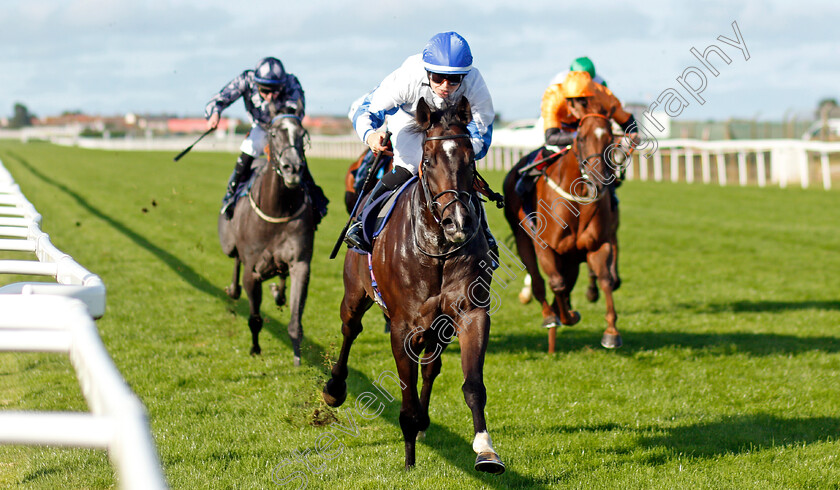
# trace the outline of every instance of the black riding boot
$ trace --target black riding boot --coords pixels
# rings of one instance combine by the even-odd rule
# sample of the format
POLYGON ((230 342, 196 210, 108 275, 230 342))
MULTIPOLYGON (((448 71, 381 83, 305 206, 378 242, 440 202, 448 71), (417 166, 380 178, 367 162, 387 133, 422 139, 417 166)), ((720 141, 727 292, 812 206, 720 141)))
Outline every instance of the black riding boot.
MULTIPOLYGON (((392 171, 386 174, 379 180, 370 193, 365 204, 365 209, 377 199, 387 192, 390 192, 397 189, 410 179, 413 174, 405 168, 399 167, 395 167, 392 171)), ((361 218, 363 209, 361 210, 353 217, 353 221, 346 234, 344 240, 349 246, 369 252, 367 244, 364 243, 361 218)))
POLYGON ((240 183, 246 180, 250 177, 251 169, 251 165, 254 160, 254 157, 244 153, 241 153, 237 160, 234 170, 229 180, 225 195, 223 198, 221 211, 228 219, 232 218, 235 207, 236 199, 235 192, 240 183))
POLYGON ((610 198, 611 210, 616 211, 618 207, 619 201, 616 190, 617 185, 611 185, 607 187, 609 188, 610 198))
POLYGON ((302 182, 304 189, 309 196, 316 211, 315 218, 315 223, 316 227, 327 213, 327 208, 329 201, 325 195, 321 187, 316 184, 307 166, 304 166, 302 173, 302 182))

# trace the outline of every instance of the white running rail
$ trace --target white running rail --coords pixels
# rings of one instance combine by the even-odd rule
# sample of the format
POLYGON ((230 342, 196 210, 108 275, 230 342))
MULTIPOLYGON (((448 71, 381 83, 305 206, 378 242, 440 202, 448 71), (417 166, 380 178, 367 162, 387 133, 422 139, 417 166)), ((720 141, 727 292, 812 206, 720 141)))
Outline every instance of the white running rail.
POLYGON ((123 380, 101 341, 93 319, 101 317, 105 311, 105 287, 100 278, 86 270, 71 257, 58 250, 40 229, 41 217, 24 195, 0 161, 0 251, 33 252, 39 260, 0 260, 0 274, 14 274, 52 276, 57 283, 25 282, 0 286, 0 352, 46 352, 68 354, 91 413, 0 411, 0 444, 47 445, 105 449, 116 468, 121 489, 163 489, 167 487, 150 431, 144 407, 123 380))

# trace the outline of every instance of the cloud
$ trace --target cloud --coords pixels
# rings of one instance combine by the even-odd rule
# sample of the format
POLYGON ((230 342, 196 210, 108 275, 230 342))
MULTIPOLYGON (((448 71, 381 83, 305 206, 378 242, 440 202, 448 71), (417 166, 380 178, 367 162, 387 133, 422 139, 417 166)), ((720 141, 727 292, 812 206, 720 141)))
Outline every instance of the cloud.
MULTIPOLYGON (((527 2, 450 0, 446 9, 431 8, 427 3, 401 0, 372 0, 362 4, 336 0, 313 0, 292 3, 261 0, 242 5, 220 0, 43 0, 5 0, 3 10, 4 27, 0 32, 0 87, 0 114, 10 111, 14 102, 21 101, 37 114, 52 114, 69 108, 115 114, 129 111, 200 114, 206 101, 229 80, 265 55, 276 55, 304 83, 309 113, 344 113, 352 100, 370 89, 411 54, 418 52, 433 33, 454 29, 467 38, 499 112, 508 118, 535 117, 547 82, 577 56, 589 55, 622 101, 649 102, 664 89, 676 86, 676 79, 686 67, 698 64, 688 49, 703 49, 722 35, 733 38, 731 21, 737 21, 752 56, 748 62, 738 58, 707 86, 708 104, 687 109, 685 117, 724 117, 755 114, 759 107, 765 115, 781 115, 788 107, 811 108, 821 96, 838 96, 835 21, 840 17, 840 4, 819 1, 781 2, 676 2, 657 0, 640 4, 593 1, 572 5, 552 0, 534 0, 527 2)), ((243 117, 240 103, 228 113, 243 117)))

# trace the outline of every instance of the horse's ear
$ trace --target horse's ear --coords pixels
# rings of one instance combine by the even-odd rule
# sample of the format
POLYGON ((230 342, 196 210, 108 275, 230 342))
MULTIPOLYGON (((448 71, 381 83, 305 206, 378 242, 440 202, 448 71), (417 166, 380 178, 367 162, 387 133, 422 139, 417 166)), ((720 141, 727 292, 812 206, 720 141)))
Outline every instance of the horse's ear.
POLYGON ((415 120, 420 127, 424 130, 428 130, 431 125, 431 111, 426 102, 424 98, 421 97, 418 102, 415 120))
POLYGON ((466 97, 462 97, 457 107, 457 116, 458 120, 464 124, 469 124, 472 120, 472 116, 471 107, 469 102, 466 97))
POLYGON ((298 98, 295 105, 296 107, 295 112, 295 116, 299 118, 302 118, 304 111, 304 104, 302 98, 298 98))

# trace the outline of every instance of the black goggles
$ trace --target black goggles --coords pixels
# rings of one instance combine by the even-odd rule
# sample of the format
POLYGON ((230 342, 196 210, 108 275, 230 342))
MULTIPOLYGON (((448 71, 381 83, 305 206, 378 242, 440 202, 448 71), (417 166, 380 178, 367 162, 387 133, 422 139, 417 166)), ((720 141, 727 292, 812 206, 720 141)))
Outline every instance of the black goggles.
POLYGON ((282 88, 278 87, 275 87, 259 86, 258 89, 260 93, 264 95, 272 94, 279 94, 282 92, 282 88))
POLYGON ((457 85, 461 83, 464 77, 464 74, 447 74, 441 73, 429 72, 430 80, 436 84, 441 84, 445 81, 448 81, 450 85, 457 85))

